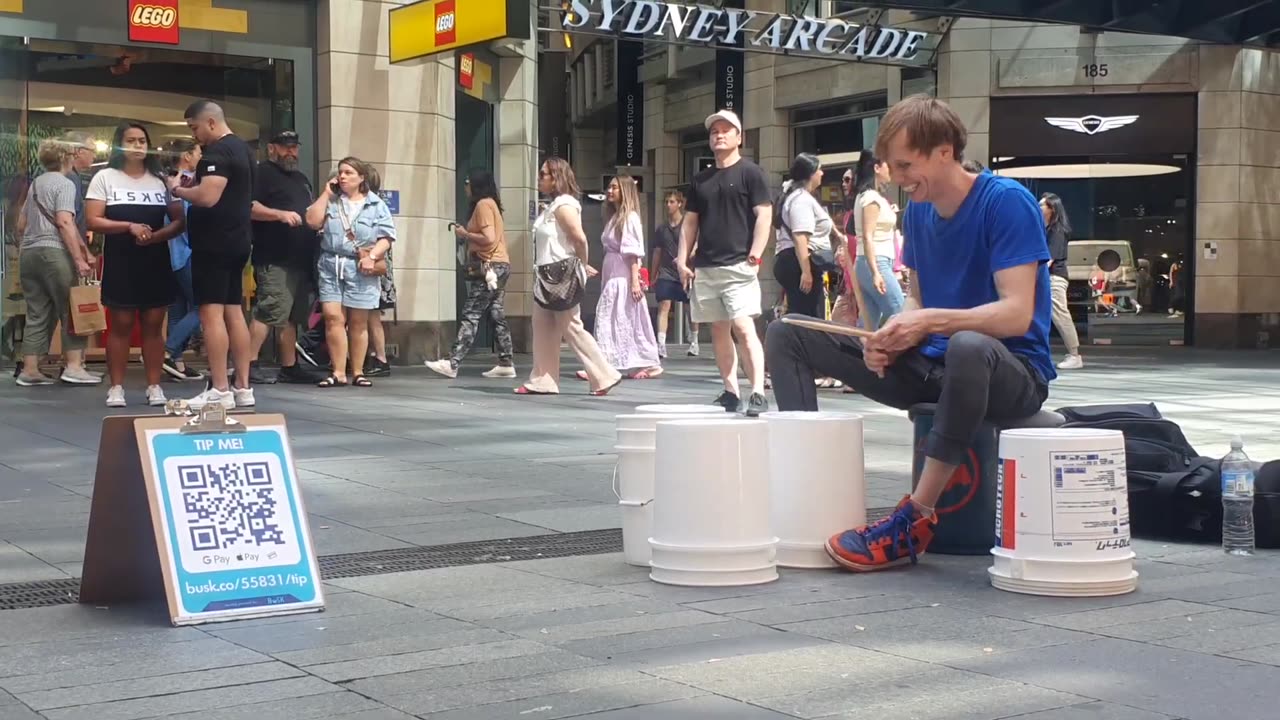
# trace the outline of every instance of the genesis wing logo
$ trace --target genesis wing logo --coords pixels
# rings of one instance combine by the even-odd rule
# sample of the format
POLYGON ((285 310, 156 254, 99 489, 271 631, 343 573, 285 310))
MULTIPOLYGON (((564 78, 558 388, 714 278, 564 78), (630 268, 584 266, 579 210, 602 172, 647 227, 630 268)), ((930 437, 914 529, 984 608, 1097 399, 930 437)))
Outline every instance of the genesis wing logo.
POLYGON ((1048 117, 1044 118, 1046 122, 1058 128, 1089 135, 1093 135, 1129 125, 1137 121, 1140 116, 1136 115, 1128 115, 1105 117, 1094 115, 1088 115, 1079 118, 1057 117, 1048 117))

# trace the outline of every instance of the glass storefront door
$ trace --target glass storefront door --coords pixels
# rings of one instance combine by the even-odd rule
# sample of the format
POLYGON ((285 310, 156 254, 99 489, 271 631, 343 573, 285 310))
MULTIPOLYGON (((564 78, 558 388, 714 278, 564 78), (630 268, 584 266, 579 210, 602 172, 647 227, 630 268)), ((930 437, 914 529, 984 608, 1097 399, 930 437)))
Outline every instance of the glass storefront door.
MULTIPOLYGON (((107 164, 115 128, 124 121, 140 123, 147 129, 154 149, 178 138, 191 138, 182 114, 196 98, 210 98, 222 105, 232 130, 265 154, 266 139, 273 126, 291 126, 294 112, 293 62, 283 60, 60 41, 0 39, 0 174, 4 179, 4 271, 0 351, 4 362, 12 361, 25 317, 16 262, 18 239, 13 236, 13 214, 24 200, 27 186, 41 171, 36 161, 36 149, 43 140, 78 134, 98 148, 92 167, 82 173, 86 187, 91 176, 107 164)), ((102 338, 91 338, 89 360, 101 357, 102 338)), ((93 237, 89 245, 100 256, 101 237, 93 237)), ((302 167, 311 167, 307 157, 302 167)))
POLYGON ((1170 156, 1090 157, 1018 158, 993 164, 995 173, 1016 177, 1038 197, 1051 192, 1062 198, 1071 227, 1068 263, 1069 281, 1068 302, 1084 343, 1128 345, 1185 344, 1191 305, 1194 185, 1194 161, 1185 155, 1170 156))
MULTIPOLYGON (((495 165, 495 148, 494 105, 460 91, 456 93, 455 148, 455 167, 457 171, 457 194, 458 222, 464 223, 468 220, 470 203, 466 193, 466 180, 472 170, 482 170, 493 173, 495 165)), ((477 348, 493 347, 493 334, 487 314, 481 318, 475 342, 477 348)), ((466 295, 464 274, 459 267, 456 277, 458 319, 461 312, 466 295)))

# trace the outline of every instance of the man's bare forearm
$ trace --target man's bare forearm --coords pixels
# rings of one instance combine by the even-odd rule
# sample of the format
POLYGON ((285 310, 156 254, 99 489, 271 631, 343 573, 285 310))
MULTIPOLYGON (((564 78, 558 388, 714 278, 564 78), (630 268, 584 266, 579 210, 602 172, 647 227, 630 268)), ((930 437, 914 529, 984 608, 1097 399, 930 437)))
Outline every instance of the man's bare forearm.
POLYGON ((978 332, 998 339, 1021 336, 1027 332, 1033 318, 1032 304, 1013 298, 1006 298, 969 309, 954 309, 932 308, 921 312, 927 313, 929 333, 948 337, 962 331, 978 332))

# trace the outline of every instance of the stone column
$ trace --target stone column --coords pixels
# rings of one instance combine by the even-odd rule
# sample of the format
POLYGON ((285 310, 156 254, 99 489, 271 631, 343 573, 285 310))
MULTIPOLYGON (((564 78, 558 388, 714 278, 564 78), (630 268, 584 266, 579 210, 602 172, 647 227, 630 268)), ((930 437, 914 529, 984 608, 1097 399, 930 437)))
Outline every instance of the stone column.
POLYGON ((533 242, 530 233, 531 219, 537 202, 536 175, 539 161, 537 118, 538 86, 536 40, 518 43, 519 57, 503 57, 499 64, 499 105, 497 109, 498 148, 496 175, 505 208, 504 219, 506 238, 512 265, 512 275, 508 282, 505 307, 517 352, 531 352, 530 322, 533 282, 533 242))
POLYGON ((398 345, 398 361, 416 364, 427 358, 435 358, 452 343, 455 330, 455 262, 453 239, 446 225, 456 217, 454 152, 455 64, 451 52, 402 66, 388 64, 388 4, 358 0, 320 0, 317 32, 318 138, 302 140, 315 143, 322 174, 332 171, 337 160, 351 154, 377 166, 384 188, 400 192, 400 214, 395 218, 398 238, 394 251, 394 271, 400 298, 395 324, 389 311, 384 321, 389 344, 398 345))
POLYGON ((990 161, 989 121, 992 79, 991 20, 970 18, 958 18, 938 51, 937 68, 938 98, 946 101, 959 114, 969 133, 965 157, 988 165, 990 161))
POLYGON ((1194 254, 1194 341, 1197 346, 1216 348, 1248 348, 1280 345, 1280 199, 1274 192, 1280 181, 1280 55, 1262 50, 1206 45, 1199 48, 1200 75, 1196 218, 1194 254))

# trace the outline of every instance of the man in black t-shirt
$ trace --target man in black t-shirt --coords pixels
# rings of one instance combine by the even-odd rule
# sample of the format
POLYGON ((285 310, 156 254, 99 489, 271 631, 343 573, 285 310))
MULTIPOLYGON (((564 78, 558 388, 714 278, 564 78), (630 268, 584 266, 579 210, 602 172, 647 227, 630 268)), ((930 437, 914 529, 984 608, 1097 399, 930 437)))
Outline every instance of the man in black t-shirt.
POLYGON ((267 146, 269 161, 258 164, 256 173, 251 214, 253 231, 252 261, 256 288, 256 303, 250 328, 252 365, 250 371, 251 383, 280 382, 311 383, 319 379, 311 377, 297 365, 297 326, 306 323, 310 315, 315 257, 318 247, 316 232, 305 224, 303 218, 314 197, 311 183, 298 168, 299 136, 291 129, 273 134, 267 146), (281 367, 277 377, 259 375, 257 359, 271 328, 277 328, 281 367))
POLYGON ((764 393, 764 354, 753 320, 761 314, 761 290, 758 277, 760 263, 772 229, 772 202, 766 175, 760 167, 740 156, 743 127, 735 112, 723 110, 709 116, 705 122, 716 164, 694 176, 682 228, 677 266, 691 297, 691 318, 698 323, 711 323, 713 346, 725 389, 714 403, 733 413, 741 407, 737 373, 737 355, 740 350, 751 385, 746 414, 753 417, 769 409, 764 393), (696 247, 690 268, 690 248, 696 247))
POLYGON ((247 144, 231 132, 221 107, 209 100, 199 100, 187 108, 185 118, 194 138, 204 148, 193 186, 180 187, 177 176, 168 180, 173 196, 189 202, 187 227, 192 253, 193 296, 198 307, 209 360, 210 382, 206 391, 188 401, 192 409, 200 409, 212 401, 226 408, 251 407, 256 404, 252 390, 249 386, 250 336, 241 306, 243 295, 242 276, 251 252, 250 208, 253 196, 254 157, 247 144), (228 351, 239 371, 235 388, 231 388, 228 376, 228 351))

